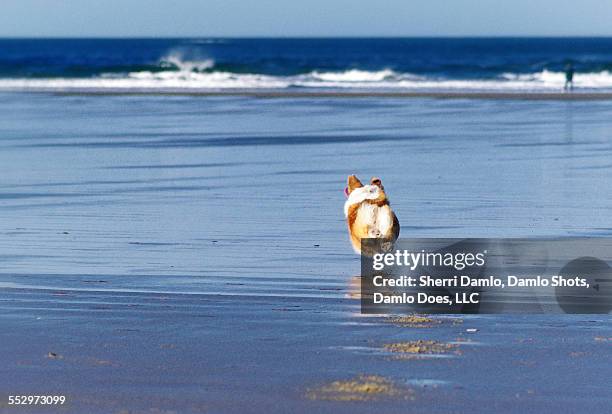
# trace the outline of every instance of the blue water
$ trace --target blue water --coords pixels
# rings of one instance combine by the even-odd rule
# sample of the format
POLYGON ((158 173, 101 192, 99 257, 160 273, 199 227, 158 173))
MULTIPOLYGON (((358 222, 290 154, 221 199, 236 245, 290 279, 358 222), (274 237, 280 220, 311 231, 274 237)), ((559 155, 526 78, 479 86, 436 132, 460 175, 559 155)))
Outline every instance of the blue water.
POLYGON ((473 89, 548 90, 562 88, 564 80, 564 67, 570 62, 576 67, 576 88, 592 90, 612 89, 612 38, 455 38, 437 39, 415 38, 392 38, 386 39, 79 39, 28 40, 22 39, 0 40, 0 89, 37 89, 112 88, 145 90, 178 89, 264 88, 271 89, 302 88, 473 89))

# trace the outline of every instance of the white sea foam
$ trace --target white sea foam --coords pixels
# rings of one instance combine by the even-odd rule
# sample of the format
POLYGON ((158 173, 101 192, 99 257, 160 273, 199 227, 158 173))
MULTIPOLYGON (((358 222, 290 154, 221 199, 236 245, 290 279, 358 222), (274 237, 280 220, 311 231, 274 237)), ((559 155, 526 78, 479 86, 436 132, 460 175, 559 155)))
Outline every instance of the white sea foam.
POLYGON ((379 71, 368 71, 353 69, 341 72, 322 72, 314 71, 309 76, 314 79, 326 82, 380 82, 394 78, 396 74, 394 71, 387 69, 379 71))
MULTIPOLYGON (((516 74, 506 73, 501 77, 509 82, 521 85, 526 84, 539 86, 543 88, 558 88, 563 86, 565 82, 565 74, 562 72, 552 72, 544 69, 544 71, 530 74, 516 74)), ((612 87, 612 74, 608 71, 602 71, 591 73, 579 73, 575 75, 574 82, 577 87, 593 89, 602 88, 608 89, 612 87)))
POLYGON ((171 89, 188 90, 262 88, 286 88, 290 85, 282 79, 264 75, 248 74, 235 74, 224 72, 202 73, 164 71, 162 72, 143 72, 131 73, 125 77, 72 78, 34 79, 0 79, 0 89, 11 90, 49 90, 66 91, 84 89, 98 89, 160 91, 171 89))
POLYGON ((171 68, 175 67, 181 72, 201 72, 205 71, 214 67, 215 62, 211 59, 195 60, 191 60, 185 59, 183 55, 179 53, 173 53, 167 56, 166 56, 160 60, 160 66, 163 68, 171 68))
MULTIPOLYGON (((182 90, 189 91, 235 89, 284 89, 293 87, 310 88, 351 89, 421 91, 511 91, 521 92, 557 91, 562 89, 565 81, 564 72, 543 71, 529 74, 519 74, 505 73, 494 79, 453 79, 429 77, 397 72, 388 69, 379 71, 366 71, 353 69, 341 72, 324 72, 316 71, 306 74, 290 76, 276 76, 260 74, 236 73, 214 70, 214 62, 210 60, 184 60, 179 56, 171 55, 161 60, 162 69, 166 64, 168 69, 157 72, 149 71, 132 72, 127 74, 108 74, 93 78, 0 78, 0 90, 34 90, 71 91, 85 89, 147 91, 182 90)), ((612 90, 612 74, 608 71, 591 73, 577 73, 574 78, 576 89, 595 90, 612 90)))

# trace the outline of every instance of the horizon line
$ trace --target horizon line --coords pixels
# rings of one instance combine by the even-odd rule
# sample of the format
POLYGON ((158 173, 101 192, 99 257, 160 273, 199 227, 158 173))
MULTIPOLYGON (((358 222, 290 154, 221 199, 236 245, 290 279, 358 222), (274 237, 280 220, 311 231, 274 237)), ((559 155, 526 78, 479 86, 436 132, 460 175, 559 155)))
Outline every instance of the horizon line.
POLYGON ((154 35, 101 36, 97 35, 73 36, 0 36, 0 40, 99 40, 103 39, 114 40, 123 40, 127 39, 140 40, 184 39, 232 39, 236 40, 279 39, 295 40, 322 39, 524 39, 570 39, 593 38, 612 38, 612 34, 606 35, 355 35, 327 36, 289 35, 291 36, 279 35, 237 36, 203 35, 160 36, 154 35))

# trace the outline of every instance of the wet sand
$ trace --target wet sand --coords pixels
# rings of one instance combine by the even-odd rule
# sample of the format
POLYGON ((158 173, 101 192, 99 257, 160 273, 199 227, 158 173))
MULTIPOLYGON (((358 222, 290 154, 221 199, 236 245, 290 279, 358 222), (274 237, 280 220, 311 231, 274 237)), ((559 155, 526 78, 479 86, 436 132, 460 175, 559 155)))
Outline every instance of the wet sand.
POLYGON ((402 225, 403 237, 611 236, 612 230, 610 103, 485 100, 389 99, 246 99, 238 97, 72 96, 0 94, 0 164, 3 168, 0 196, 1 412, 184 413, 327 412, 331 413, 568 412, 607 413, 612 403, 609 391, 612 325, 609 315, 478 315, 417 320, 360 316, 356 292, 359 261, 349 246, 342 211, 345 175, 381 176, 402 225), (69 400, 64 410, 6 407, 8 394, 65 394, 69 400))
POLYGON ((609 383, 610 340, 596 339, 612 336, 608 316, 547 316, 434 318, 442 323, 416 328, 395 325, 384 317, 359 318, 354 301, 339 299, 244 297, 208 295, 144 294, 91 291, 13 289, 3 294, 3 391, 17 393, 54 393, 66 395, 69 401, 64 412, 184 412, 188 413, 325 412, 333 413, 400 412, 428 413, 481 412, 607 412, 610 406, 609 383), (376 375, 388 379, 401 394, 319 391, 337 381, 351 380, 362 375, 376 375), (384 344, 420 339, 436 340, 456 347, 449 353, 416 353, 413 358, 400 358, 384 344), (466 333, 467 328, 479 329, 476 333, 466 333))

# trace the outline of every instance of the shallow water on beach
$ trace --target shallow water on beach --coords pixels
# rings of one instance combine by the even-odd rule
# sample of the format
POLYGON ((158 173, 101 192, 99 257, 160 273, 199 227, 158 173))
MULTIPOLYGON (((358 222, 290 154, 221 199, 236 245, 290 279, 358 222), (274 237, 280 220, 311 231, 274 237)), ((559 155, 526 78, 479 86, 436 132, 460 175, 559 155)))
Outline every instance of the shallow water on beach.
MULTIPOLYGON (((271 396, 287 390, 305 411, 313 408, 299 397, 310 383, 376 369, 398 376, 405 368, 386 362, 382 368, 366 358, 386 358, 368 350, 372 342, 412 335, 372 317, 357 317, 359 303, 354 298, 360 259, 350 249, 342 209, 346 175, 381 176, 402 226, 401 237, 611 236, 612 232, 612 141, 610 136, 611 102, 348 98, 312 99, 306 98, 264 99, 232 97, 106 96, 88 97, 35 94, 1 94, 0 99, 0 281, 2 324, 14 334, 3 338, 8 350, 22 350, 17 362, 11 360, 5 373, 15 376, 17 364, 37 366, 23 341, 44 355, 46 342, 66 345, 78 354, 98 334, 114 345, 117 333, 142 328, 127 346, 131 353, 159 337, 190 349, 174 361, 184 371, 168 372, 168 382, 197 381, 186 373, 195 359, 219 378, 211 398, 218 403, 236 386, 246 393, 228 406, 211 405, 226 412, 247 412, 250 396, 271 411, 297 410, 293 400, 283 400, 276 407, 271 396), (229 376, 232 365, 243 375, 261 376, 268 388, 229 376), (301 372, 282 372, 272 379, 270 370, 282 363, 298 363, 301 372), (40 334, 39 318, 46 333, 65 328, 64 334, 40 334), (222 352, 224 346, 241 356, 232 358, 222 352), (290 349, 308 356, 297 362, 290 349), (259 343, 245 350, 253 335, 259 343)), ((610 374, 600 359, 558 367, 572 345, 609 360, 609 353, 593 348, 593 336, 612 337, 610 319, 603 316, 565 316, 529 318, 525 316, 469 316, 463 321, 485 331, 471 339, 484 341, 487 364, 501 363, 511 373, 491 396, 502 398, 500 410, 513 410, 515 394, 534 363, 542 370, 536 378, 549 378, 552 369, 569 376, 577 368, 593 374, 582 377, 597 382, 610 374), (536 335, 537 349, 507 345, 536 335), (547 361, 550 342, 559 347, 547 361)), ((492 368, 477 377, 464 356, 430 366, 421 362, 404 374, 406 383, 453 390, 442 399, 449 404, 458 397, 459 405, 431 405, 439 396, 424 397, 423 412, 444 412, 444 407, 473 408, 465 396, 486 391, 497 374, 492 368)), ((574 386, 567 376, 543 386, 533 410, 565 406, 562 394, 574 386)), ((599 413, 611 400, 600 394, 603 384, 573 388, 586 397, 573 399, 599 413)), ((445 341, 463 337, 466 326, 422 330, 445 341)), ((144 346, 140 368, 128 375, 151 375, 144 355, 158 355, 160 349, 144 346)), ((118 362, 118 372, 94 373, 112 381, 126 366, 118 362)), ((34 370, 14 381, 27 385, 34 370)), ((183 389, 189 401, 198 391, 183 389)), ((160 384, 139 385, 152 392, 160 384)), ((120 351, 107 357, 122 362, 120 351)), ((118 409, 130 404, 118 397, 118 409)), ((339 410, 316 403, 315 408, 339 410)))
POLYGON ((0 96, 0 116, 2 181, 0 185, 2 274, 5 282, 35 286, 92 288, 92 283, 75 283, 75 278, 105 279, 94 288, 170 292, 318 296, 341 296, 350 276, 358 273, 358 260, 348 244, 342 209, 345 177, 352 172, 366 179, 375 174, 382 177, 402 226, 402 237, 495 237, 584 235, 606 236, 612 234, 611 149, 608 121, 612 115, 612 104, 605 102, 539 102, 402 99, 273 99, 161 97, 64 97, 16 94, 0 96))

